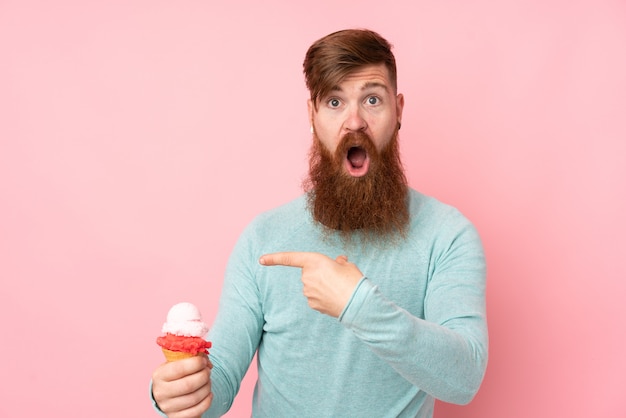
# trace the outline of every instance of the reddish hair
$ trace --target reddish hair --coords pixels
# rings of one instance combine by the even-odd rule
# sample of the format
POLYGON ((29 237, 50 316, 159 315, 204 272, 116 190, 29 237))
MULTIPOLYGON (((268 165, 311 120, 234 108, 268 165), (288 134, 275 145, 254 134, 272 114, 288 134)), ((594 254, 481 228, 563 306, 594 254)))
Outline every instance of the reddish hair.
POLYGON ((397 91, 397 74, 395 58, 391 51, 392 45, 380 35, 370 30, 362 29, 350 29, 332 33, 318 40, 309 47, 303 63, 306 85, 310 92, 312 102, 317 108, 317 101, 331 91, 334 87, 338 86, 345 77, 356 70, 367 65, 384 64, 388 70, 393 89, 397 91))

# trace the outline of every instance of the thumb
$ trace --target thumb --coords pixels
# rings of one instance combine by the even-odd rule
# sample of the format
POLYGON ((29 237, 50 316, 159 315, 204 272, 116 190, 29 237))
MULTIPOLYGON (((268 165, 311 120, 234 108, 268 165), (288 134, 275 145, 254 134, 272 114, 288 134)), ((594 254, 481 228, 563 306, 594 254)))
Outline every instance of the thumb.
POLYGON ((345 255, 340 255, 334 260, 339 264, 344 265, 348 263, 348 257, 345 255))

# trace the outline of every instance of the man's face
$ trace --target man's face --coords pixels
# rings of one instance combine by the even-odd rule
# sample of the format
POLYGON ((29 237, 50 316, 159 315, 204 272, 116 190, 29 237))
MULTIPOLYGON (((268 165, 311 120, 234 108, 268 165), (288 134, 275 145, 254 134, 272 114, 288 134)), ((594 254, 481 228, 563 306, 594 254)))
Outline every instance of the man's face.
MULTIPOLYGON (((401 94, 396 95, 395 90, 389 78, 388 71, 384 64, 366 66, 356 71, 348 76, 326 96, 320 98, 316 106, 309 99, 308 106, 310 121, 317 137, 321 143, 330 153, 334 154, 343 137, 350 133, 364 133, 371 139, 374 145, 379 152, 389 143, 401 121, 404 100, 401 94)), ((365 149, 360 147, 350 147, 346 152, 343 166, 346 173, 353 177, 362 177, 369 171, 371 161, 365 149)))
POLYGON ((332 230, 340 231, 347 238, 358 229, 374 240, 404 233, 408 222, 408 211, 406 197, 407 185, 399 155, 397 133, 403 102, 402 95, 396 96, 388 79, 386 68, 382 65, 366 67, 354 73, 318 103, 318 110, 309 103, 311 120, 315 130, 310 155, 309 176, 303 185, 309 193, 309 203, 314 219, 332 230))

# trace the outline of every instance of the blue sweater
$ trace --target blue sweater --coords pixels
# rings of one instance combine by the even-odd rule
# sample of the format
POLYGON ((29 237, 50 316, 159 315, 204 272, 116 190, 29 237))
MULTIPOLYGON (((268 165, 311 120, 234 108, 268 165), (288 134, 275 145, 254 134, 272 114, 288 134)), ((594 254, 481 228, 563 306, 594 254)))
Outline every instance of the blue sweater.
POLYGON ((257 217, 242 234, 229 260, 217 317, 208 337, 214 344, 211 348, 213 404, 203 417, 218 417, 229 409, 254 355, 258 351, 258 380, 254 391, 253 417, 433 417, 434 398, 463 405, 471 400, 481 384, 487 363, 488 342, 485 305, 485 263, 481 242, 473 225, 454 208, 411 190, 410 195, 411 220, 408 238, 398 244, 364 245, 357 239, 347 244, 320 228, 310 217, 304 196, 257 217), (293 267, 265 267, 258 263, 260 255, 280 251, 303 251, 318 252, 333 258, 343 254, 365 274, 339 318, 327 316, 311 309, 302 293, 301 270, 293 267))

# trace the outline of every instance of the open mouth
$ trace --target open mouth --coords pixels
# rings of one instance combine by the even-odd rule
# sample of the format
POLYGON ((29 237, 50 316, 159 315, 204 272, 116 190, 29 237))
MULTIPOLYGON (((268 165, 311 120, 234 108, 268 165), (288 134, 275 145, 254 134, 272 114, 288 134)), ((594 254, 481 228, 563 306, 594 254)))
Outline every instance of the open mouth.
POLYGON ((369 158, 367 153, 365 149, 359 146, 355 146, 348 149, 346 157, 346 168, 349 174, 354 177, 359 177, 364 175, 368 172, 369 166, 369 158))

